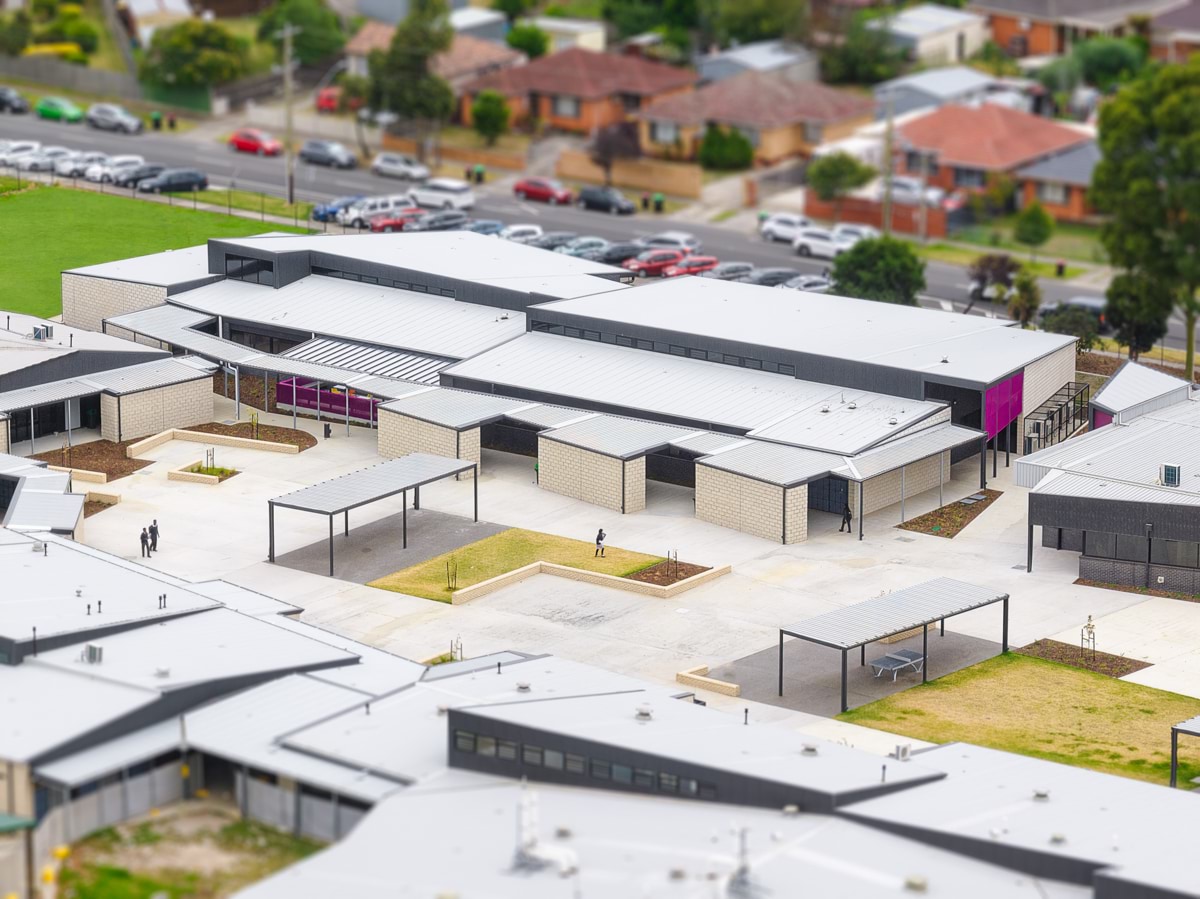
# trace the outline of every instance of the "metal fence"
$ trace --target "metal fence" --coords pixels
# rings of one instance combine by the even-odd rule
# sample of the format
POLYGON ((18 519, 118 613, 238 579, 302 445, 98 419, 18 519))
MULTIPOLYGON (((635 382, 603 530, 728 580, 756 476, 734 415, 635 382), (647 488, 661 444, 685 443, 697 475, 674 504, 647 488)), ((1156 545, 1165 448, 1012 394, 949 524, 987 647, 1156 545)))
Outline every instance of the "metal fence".
POLYGON ((0 53, 0 75, 31 81, 65 89, 103 96, 113 96, 128 100, 139 100, 143 98, 142 87, 136 78, 128 73, 100 70, 65 62, 55 58, 45 57, 11 57, 0 53))
POLYGON ((239 805, 246 817, 279 829, 327 842, 334 842, 349 833, 366 814, 361 808, 340 803, 336 795, 329 799, 294 790, 251 777, 239 770, 236 774, 235 793, 239 805))

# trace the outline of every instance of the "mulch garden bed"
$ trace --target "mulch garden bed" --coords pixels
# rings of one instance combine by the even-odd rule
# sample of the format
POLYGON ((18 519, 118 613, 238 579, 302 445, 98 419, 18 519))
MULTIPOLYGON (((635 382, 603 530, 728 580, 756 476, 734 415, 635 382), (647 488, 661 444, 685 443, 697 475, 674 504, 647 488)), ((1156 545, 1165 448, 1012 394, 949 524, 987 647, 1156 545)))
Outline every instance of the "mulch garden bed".
POLYGON ((92 516, 111 507, 112 504, 95 501, 85 501, 84 508, 84 517, 87 518, 92 516))
POLYGON ((257 435, 252 422, 240 422, 231 425, 222 423, 212 422, 188 427, 187 430, 205 433, 259 440, 269 442, 296 445, 301 452, 316 445, 317 438, 305 431, 282 427, 262 424, 257 426, 257 435))
POLYGON ((106 440, 98 440, 74 446, 66 453, 58 449, 37 454, 31 457, 55 465, 105 473, 110 482, 132 474, 138 470, 152 464, 152 460, 134 459, 126 457, 126 450, 133 441, 114 442, 106 440))
POLYGON ((1014 650, 1017 653, 1055 662, 1109 676, 1119 678, 1151 666, 1151 663, 1099 651, 1082 650, 1079 646, 1053 640, 1043 639, 1014 650))
POLYGON ((1079 585, 1094 587, 1147 596, 1176 599, 1191 602, 1200 602, 1200 596, 1196 595, 1137 586, 1114 584, 1079 578, 1072 583, 1079 585))
POLYGON ((628 579, 664 586, 673 584, 711 569, 706 566, 701 566, 690 563, 665 560, 654 565, 628 575, 628 579))
POLYGON ((988 488, 970 496, 981 494, 985 497, 971 504, 965 504, 959 500, 904 522, 896 526, 901 529, 947 538, 953 538, 1004 493, 988 488))

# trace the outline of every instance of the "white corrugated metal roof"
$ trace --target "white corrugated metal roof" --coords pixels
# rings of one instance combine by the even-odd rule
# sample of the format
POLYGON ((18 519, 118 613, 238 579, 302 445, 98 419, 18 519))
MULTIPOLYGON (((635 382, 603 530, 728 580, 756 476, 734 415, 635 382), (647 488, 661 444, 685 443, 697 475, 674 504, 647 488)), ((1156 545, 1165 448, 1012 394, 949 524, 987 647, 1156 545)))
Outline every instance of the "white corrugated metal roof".
POLYGON ((88 783, 179 748, 181 729, 177 719, 172 718, 83 750, 37 767, 34 774, 40 779, 72 787, 88 783))
POLYGON ((251 347, 195 330, 213 321, 217 316, 180 306, 168 304, 106 319, 106 325, 127 329, 139 335, 154 338, 176 347, 226 363, 239 364, 260 354, 251 347))
POLYGON ((908 427, 933 416, 943 408, 933 403, 853 390, 842 390, 836 395, 764 427, 750 431, 748 436, 810 448, 851 455, 862 452, 908 427))
POLYGON ((745 445, 748 441, 741 437, 715 432, 701 432, 688 435, 670 442, 673 447, 692 453, 703 455, 725 451, 738 446, 745 445))
POLYGON ((864 480, 971 442, 978 442, 983 436, 983 432, 944 423, 927 428, 914 434, 902 436, 847 460, 849 475, 854 480, 864 480))
POLYGON ((0 373, 7 374, 79 351, 95 351, 130 354, 129 362, 137 362, 138 358, 162 354, 159 350, 94 331, 77 328, 29 315, 13 312, 1 312, 0 317, 0 373), (34 339, 34 328, 52 328, 53 336, 47 339, 34 339))
POLYGON ((595 415, 565 426, 544 432, 541 436, 566 444, 602 454, 624 459, 643 455, 656 449, 665 447, 672 441, 695 435, 695 430, 635 419, 608 415, 595 415))
POLYGON ((11 412, 106 392, 117 396, 199 379, 210 376, 215 367, 203 361, 188 357, 165 357, 159 359, 81 376, 8 391, 0 393, 0 411, 11 412))
POLYGON ((521 409, 513 410, 506 413, 504 417, 522 423, 531 425, 535 427, 548 428, 558 427, 587 415, 592 414, 579 409, 561 406, 545 404, 539 404, 521 409))
POLYGON ((61 533, 73 533, 81 518, 86 497, 82 494, 64 493, 57 490, 34 489, 31 485, 31 479, 23 479, 12 499, 4 519, 4 526, 15 530, 27 532, 50 531, 61 533))
POLYGON ((409 353, 356 343, 325 338, 317 338, 287 350, 282 355, 286 357, 392 379, 397 379, 433 385, 438 384, 438 373, 450 361, 415 353, 409 353))
POLYGON ((975 92, 997 83, 996 79, 970 67, 962 66, 948 66, 935 68, 890 80, 876 86, 874 90, 877 96, 898 88, 911 89, 930 94, 944 100, 949 100, 975 92))
POLYGON ((893 34, 919 38, 937 34, 943 31, 961 28, 972 25, 986 25, 986 18, 977 14, 932 3, 925 3, 901 11, 892 17, 872 19, 866 24, 871 28, 885 30, 893 34))
POLYGON ((65 273, 163 286, 168 288, 207 278, 220 277, 209 273, 207 245, 201 245, 66 270, 65 273))
POLYGON ((1191 390, 1187 381, 1133 362, 1127 362, 1092 396, 1091 403, 1101 409, 1116 414, 1123 412, 1131 408, 1154 400, 1163 399, 1167 404, 1188 398, 1191 390))
POLYGON ((437 425, 458 430, 471 428, 500 419, 510 412, 515 412, 539 405, 525 400, 516 400, 506 397, 441 388, 435 388, 421 391, 385 404, 381 408, 437 425))
POLYGON ((1093 499, 1100 499, 1118 502, 1132 502, 1175 505, 1200 506, 1200 494, 1184 492, 1176 488, 1149 486, 1113 479, 1109 479, 1055 470, 1045 476, 1031 492, 1042 495, 1066 496, 1093 499))
POLYGON ((746 441, 740 446, 699 459, 696 464, 722 470, 785 487, 825 477, 833 470, 845 465, 845 458, 839 455, 763 441, 746 441))
POLYGON ((334 514, 473 468, 473 462, 422 453, 412 453, 352 472, 275 498, 268 502, 275 505, 323 514, 334 514))

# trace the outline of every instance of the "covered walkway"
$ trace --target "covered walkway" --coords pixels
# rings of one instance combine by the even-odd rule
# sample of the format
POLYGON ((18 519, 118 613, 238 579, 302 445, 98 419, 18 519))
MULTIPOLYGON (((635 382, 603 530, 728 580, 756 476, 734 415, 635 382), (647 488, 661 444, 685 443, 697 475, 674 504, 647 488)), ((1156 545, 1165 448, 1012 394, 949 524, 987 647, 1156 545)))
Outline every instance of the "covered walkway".
POLYGON ((1180 734, 1196 737, 1200 737, 1200 716, 1198 716, 1171 727, 1171 752, 1170 775, 1170 785, 1173 789, 1177 784, 1178 762, 1178 738, 1180 734))

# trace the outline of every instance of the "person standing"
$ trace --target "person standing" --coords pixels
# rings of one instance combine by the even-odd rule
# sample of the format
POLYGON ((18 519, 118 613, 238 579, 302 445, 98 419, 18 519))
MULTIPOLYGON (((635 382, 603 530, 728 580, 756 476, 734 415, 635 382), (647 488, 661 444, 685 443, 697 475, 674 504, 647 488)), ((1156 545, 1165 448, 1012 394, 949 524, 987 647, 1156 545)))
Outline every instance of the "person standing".
POLYGON ((853 533, 852 524, 852 515, 850 507, 847 503, 844 507, 842 514, 841 526, 839 528, 839 533, 845 531, 852 534, 853 533))
POLYGON ((605 551, 604 542, 606 538, 606 535, 602 528, 598 530, 595 542, 596 547, 594 557, 604 557, 605 551))
POLYGON ((150 541, 150 551, 157 551, 157 544, 159 536, 159 529, 155 518, 148 530, 150 541))
POLYGON ((143 527, 140 538, 142 557, 149 557, 150 553, 150 538, 147 529, 143 527))

